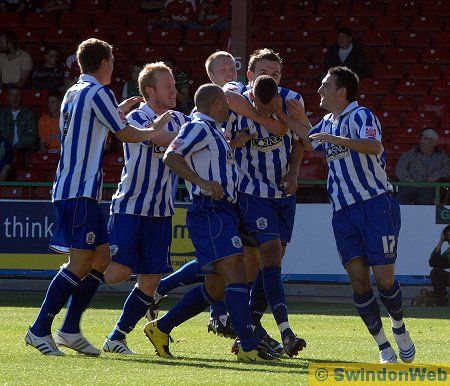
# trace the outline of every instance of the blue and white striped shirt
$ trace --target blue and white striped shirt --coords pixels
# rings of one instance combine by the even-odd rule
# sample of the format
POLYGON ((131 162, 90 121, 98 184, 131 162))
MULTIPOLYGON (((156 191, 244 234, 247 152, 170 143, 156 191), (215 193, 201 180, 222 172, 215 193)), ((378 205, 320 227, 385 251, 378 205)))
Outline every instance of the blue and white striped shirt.
POLYGON ((102 178, 103 178, 101 164, 108 130, 117 133, 128 125, 125 115, 119 110, 116 99, 112 91, 99 83, 95 77, 82 73, 77 83, 66 92, 61 107, 60 123, 61 145, 61 157, 59 162, 53 187, 52 201, 68 199, 78 197, 86 197, 99 200, 101 196, 102 178))
MULTIPOLYGON (((237 168, 233 150, 225 138, 221 126, 210 117, 197 111, 194 115, 192 122, 184 124, 177 136, 172 142, 166 152, 171 153, 173 152, 181 155, 185 158, 188 165, 202 178, 206 180, 219 182, 224 190, 225 198, 232 202, 236 202, 236 192, 238 179, 237 168)), ((202 190, 199 186, 185 181, 191 196, 196 195, 210 195, 211 193, 202 190)))
MULTIPOLYGON (((294 140, 298 138, 290 129, 283 137, 271 134, 266 128, 255 122, 245 117, 239 116, 235 130, 238 131, 247 130, 251 133, 257 133, 256 137, 251 139, 242 147, 235 150, 239 173, 239 191, 249 194, 265 198, 276 198, 287 197, 282 187, 279 186, 280 180, 289 170, 289 161, 291 154, 294 140)), ((283 88, 279 88, 280 95, 283 100, 283 105, 286 100, 297 99, 303 103, 301 96, 296 92, 283 88)), ((249 91, 243 94, 249 100, 249 91)), ((286 113, 286 105, 283 106, 286 113)))
MULTIPOLYGON (((366 200, 392 190, 392 187, 388 181, 385 169, 386 162, 385 153, 374 155, 359 153, 343 146, 339 146, 328 143, 320 144, 317 140, 312 142, 314 149, 324 151, 329 168, 327 184, 327 188, 335 211, 358 202, 366 200)), ((354 139, 371 139, 381 142, 381 126, 379 121, 372 111, 360 106, 356 101, 349 104, 335 121, 330 112, 310 131, 310 135, 321 132, 337 136, 341 136, 354 139)))
MULTIPOLYGON (((174 214, 172 195, 174 173, 162 161, 163 156, 166 149, 163 147, 147 143, 123 143, 125 163, 122 171, 121 180, 112 199, 111 213, 122 213, 145 216, 158 217, 170 216, 174 214)), ((129 121, 134 127, 147 128, 152 125, 157 115, 148 104, 142 103, 139 108, 129 113, 127 117, 129 121)), ((190 120, 184 114, 174 111, 173 117, 164 130, 174 132, 178 132, 182 125, 190 120)))

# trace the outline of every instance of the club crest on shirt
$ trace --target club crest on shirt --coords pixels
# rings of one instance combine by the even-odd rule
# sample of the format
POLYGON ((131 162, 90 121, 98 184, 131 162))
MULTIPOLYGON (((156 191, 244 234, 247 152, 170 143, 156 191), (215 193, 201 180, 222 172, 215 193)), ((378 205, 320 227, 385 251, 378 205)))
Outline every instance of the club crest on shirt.
POLYGON ((178 149, 179 147, 183 145, 184 141, 180 139, 178 139, 170 143, 168 150, 174 151, 178 149))
POLYGON ((251 147, 256 150, 262 152, 268 152, 278 148, 282 147, 283 143, 283 138, 279 136, 268 136, 270 137, 258 138, 252 138, 251 141, 251 147))
POLYGON ((256 221, 256 225, 258 229, 262 230, 266 229, 268 224, 267 222, 267 218, 261 217, 259 217, 256 221))
POLYGON ((325 154, 327 162, 335 161, 335 160, 346 157, 350 155, 350 151, 347 147, 339 145, 333 145, 325 149, 325 154))
POLYGON ((95 238, 96 236, 94 232, 88 232, 86 235, 86 242, 88 245, 92 245, 95 241, 95 238))
POLYGON ((232 245, 236 248, 242 248, 242 242, 240 237, 238 236, 234 236, 233 238, 232 236, 231 242, 232 240, 232 245))
POLYGON ((377 132, 375 128, 371 126, 365 128, 365 135, 367 138, 371 138, 375 139, 376 138, 376 134, 377 132))
POLYGON ((348 129, 347 125, 343 125, 343 126, 340 130, 341 135, 343 136, 347 136, 348 132, 348 129))
POLYGON ((111 256, 112 256, 116 255, 119 249, 120 248, 116 245, 112 245, 110 246, 110 250, 111 256))

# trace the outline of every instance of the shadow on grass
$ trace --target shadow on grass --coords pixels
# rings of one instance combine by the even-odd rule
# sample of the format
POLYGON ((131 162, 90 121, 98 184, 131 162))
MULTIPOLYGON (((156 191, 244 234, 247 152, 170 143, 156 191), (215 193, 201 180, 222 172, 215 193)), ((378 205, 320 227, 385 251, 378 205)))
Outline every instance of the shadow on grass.
MULTIPOLYGON (((353 303, 342 303, 338 304, 334 303, 300 302, 288 302, 288 309, 290 314, 345 316, 357 316, 353 303)), ((24 292, 20 293, 8 292, 0 292, 0 307, 40 307, 42 301, 44 297, 44 293, 40 292, 24 292)), ((450 307, 416 307, 404 306, 406 318, 437 319, 450 319, 450 307)), ((103 293, 95 296, 90 307, 96 309, 109 309, 118 310, 122 309, 127 294, 107 294, 103 293)), ((161 307, 162 311, 170 309, 180 299, 172 298, 166 298, 161 307)), ((380 304, 383 316, 387 316, 383 306, 380 304)))

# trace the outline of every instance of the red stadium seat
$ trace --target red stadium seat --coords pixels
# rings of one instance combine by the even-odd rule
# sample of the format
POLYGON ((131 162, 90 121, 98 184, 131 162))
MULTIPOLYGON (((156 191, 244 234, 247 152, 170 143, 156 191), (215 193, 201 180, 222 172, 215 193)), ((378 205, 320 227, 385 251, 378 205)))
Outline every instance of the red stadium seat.
POLYGON ((300 28, 301 24, 299 21, 297 16, 291 15, 274 15, 270 17, 269 23, 269 27, 271 30, 282 31, 294 31, 300 28))
POLYGON ((289 41, 290 45, 298 48, 309 47, 323 47, 323 34, 317 31, 298 30, 293 33, 291 38, 289 41))
POLYGON ((387 63, 403 63, 401 64, 417 63, 418 59, 418 49, 414 47, 390 47, 385 50, 384 57, 384 61, 387 63))
POLYGON ((295 63, 289 62, 285 62, 283 63, 282 74, 282 79, 281 83, 283 84, 287 81, 296 78, 296 74, 295 63))
POLYGON ((165 50, 164 50, 162 46, 147 46, 137 45, 134 51, 135 56, 140 61, 144 63, 150 63, 156 61, 162 61, 167 54, 165 50))
POLYGON ((368 0, 362 1, 363 0, 354 2, 353 8, 351 14, 357 17, 374 18, 383 15, 384 11, 384 6, 382 1, 372 1, 368 0))
POLYGON ((317 14, 320 15, 325 16, 340 17, 344 17, 348 15, 349 11, 349 1, 335 0, 321 0, 317 9, 317 14))
POLYGON ((309 17, 313 14, 314 10, 314 3, 309 0, 286 0, 283 10, 283 14, 288 15, 293 15, 299 17, 304 16, 309 17))
POLYGON ((13 30, 17 37, 19 43, 24 44, 31 44, 40 43, 42 39, 41 37, 42 33, 41 29, 29 28, 26 26, 22 26, 24 27, 17 27, 13 29, 13 30))
POLYGON ((122 155, 112 154, 107 154, 104 156, 103 167, 105 170, 114 171, 121 171, 123 167, 124 163, 124 159, 122 155))
POLYGON ((116 183, 120 182, 121 174, 121 170, 118 170, 108 169, 103 171, 103 182, 106 183, 116 183))
POLYGON ((437 1, 424 1, 423 4, 422 13, 427 16, 433 16, 438 15, 442 17, 446 17, 450 16, 450 2, 447 0, 441 0, 437 1))
POLYGON ((96 14, 94 22, 94 26, 102 30, 107 30, 105 31, 114 30, 126 26, 126 20, 124 16, 125 15, 114 13, 103 12, 96 14))
POLYGON ((278 47, 283 46, 286 38, 286 34, 281 31, 272 31, 265 30, 261 31, 258 31, 256 35, 252 38, 252 48, 255 49, 268 46, 269 47, 278 47))
POLYGON ((403 142, 398 143, 391 142, 383 144, 384 150, 387 155, 395 154, 400 155, 410 150, 411 148, 411 144, 407 143, 401 143, 403 142))
POLYGON ((450 80, 448 79, 442 79, 434 82, 431 88, 430 94, 432 95, 443 96, 450 96, 450 80))
POLYGON ((42 13, 28 12, 26 16, 24 25, 28 28, 45 29, 50 28, 54 28, 56 24, 56 19, 55 14, 51 13, 42 13))
POLYGON ((363 41, 365 46, 369 46, 369 47, 373 46, 382 47, 387 47, 392 45, 392 39, 389 33, 381 32, 370 30, 363 32, 362 42, 363 41))
POLYGON ((418 47, 422 48, 429 47, 429 35, 422 33, 418 33, 414 31, 410 31, 406 30, 407 31, 402 31, 398 33, 397 38, 397 46, 410 47, 418 47))
POLYGON ((29 188, 25 188, 20 186, 17 187, 13 186, 0 186, 0 198, 7 199, 23 199, 28 198, 29 192, 29 188))
POLYGON ((377 78, 390 79, 400 79, 404 77, 404 66, 399 63, 390 64, 392 63, 378 63, 373 66, 372 71, 372 76, 377 78))
POLYGON ((436 16, 417 16, 412 19, 411 25, 411 30, 418 32, 427 32, 425 33, 433 32, 437 32, 441 31, 441 27, 442 23, 440 17, 436 16))
POLYGON ((104 188, 102 192, 101 202, 102 201, 111 201, 112 199, 112 197, 116 190, 114 189, 108 188, 104 188))
POLYGON ((391 93, 392 87, 392 81, 388 79, 370 78, 363 78, 360 83, 359 92, 362 93, 376 95, 387 95, 391 93))
POLYGON ((383 110, 378 110, 375 114, 378 118, 380 121, 382 128, 396 128, 401 126, 401 117, 399 113, 400 112, 395 111, 383 110))
POLYGON ((434 64, 425 64, 415 63, 410 66, 408 70, 408 79, 429 80, 436 80, 440 78, 440 70, 438 65, 434 64))
POLYGON ((48 99, 48 91, 44 90, 23 89, 21 93, 21 100, 23 105, 26 106, 35 106, 39 107, 47 105, 48 99))
POLYGON ((317 91, 320 85, 317 81, 310 79, 296 79, 291 81, 288 85, 289 87, 287 88, 292 88, 303 96, 304 95, 311 95, 317 93, 317 91))
POLYGON ((446 146, 450 146, 450 125, 448 125, 448 126, 435 129, 436 132, 438 133, 439 137, 438 143, 446 146))
POLYGON ((426 81, 422 80, 416 80, 409 79, 405 80, 400 80, 395 90, 395 94, 400 95, 406 95, 419 96, 427 94, 428 88, 426 81))
POLYGON ((314 47, 316 48, 311 48, 309 49, 310 57, 310 63, 314 63, 319 65, 323 65, 328 49, 325 47, 314 47))
POLYGON ((95 14, 106 11, 106 6, 107 0, 76 0, 74 8, 75 13, 76 12, 85 12, 91 14, 95 14))
POLYGON ((133 28, 126 27, 122 27, 117 30, 114 34, 115 35, 114 40, 117 44, 125 44, 130 45, 128 44, 139 45, 146 45, 148 38, 148 31, 144 28, 139 28, 131 27, 133 28))
POLYGON ((358 92, 356 96, 356 98, 359 104, 372 110, 376 110, 378 106, 378 98, 374 95, 367 94, 359 92, 358 92))
POLYGON ((388 95, 383 97, 381 101, 381 108, 386 110, 393 111, 409 111, 413 109, 415 104, 413 98, 410 96, 388 95))
POLYGON ((178 46, 182 45, 181 38, 181 31, 177 29, 171 28, 158 28, 154 29, 150 35, 149 42, 150 45, 174 45, 178 46))
POLYGON ((7 12, 3 13, 0 13, 0 22, 3 28, 8 28, 8 29, 12 28, 19 27, 22 25, 22 17, 21 13, 17 12, 7 12))
POLYGON ((326 179, 327 169, 324 158, 303 158, 300 166, 299 175, 298 179, 307 180, 322 180, 326 179))
MULTIPOLYGON (((354 33, 360 33, 368 30, 372 27, 371 26, 370 20, 365 18, 366 17, 356 17, 353 15, 345 17, 339 22, 339 27, 349 27, 353 32, 354 33)), ((336 38, 336 34, 334 34, 335 36, 336 38)))
POLYGON ((447 32, 439 32, 435 34, 434 35, 432 40, 433 42, 432 46, 436 48, 450 48, 450 31, 445 31, 447 32))
POLYGON ((83 12, 70 12, 62 14, 59 20, 59 26, 62 28, 74 28, 81 29, 87 26, 91 26, 92 22, 92 18, 90 14, 83 12))
POLYGON ((303 29, 307 31, 336 31, 336 23, 334 18, 330 16, 312 16, 306 20, 303 26, 303 29))
POLYGON ((400 155, 395 154, 391 154, 386 156, 386 164, 385 169, 387 174, 389 178, 389 180, 397 180, 397 178, 395 175, 395 167, 397 163, 400 156, 400 155))
POLYGON ((112 41, 110 31, 96 27, 85 27, 81 32, 79 38, 79 40, 85 40, 89 38, 95 38, 106 41, 112 41))
POLYGON ((403 121, 403 125, 407 127, 421 127, 426 126, 437 127, 439 119, 437 115, 434 111, 409 111, 406 115, 403 121))
POLYGON ((114 13, 122 15, 129 15, 136 14, 140 12, 141 12, 140 3, 139 1, 111 1, 113 2, 109 2, 109 10, 108 8, 109 13, 114 13))
POLYGON ((37 182, 41 182, 44 180, 44 176, 42 171, 38 170, 26 170, 22 169, 16 171, 16 180, 19 181, 37 182))
POLYGON ((188 29, 184 42, 184 44, 191 45, 217 45, 217 37, 216 33, 212 30, 206 30, 188 29))
POLYGON ((60 154, 50 153, 42 153, 32 152, 26 156, 26 164, 25 162, 26 167, 30 169, 37 170, 56 171, 57 166, 60 158, 60 154))
POLYGON ((33 187, 30 191, 30 199, 46 200, 50 200, 52 197, 52 191, 53 191, 52 187, 46 186, 40 186, 36 187, 33 187))
POLYGON ((311 64, 304 65, 300 71, 299 74, 302 78, 319 81, 324 75, 322 64, 315 64, 309 63, 311 64))
POLYGON ((424 129, 420 128, 402 127, 400 128, 396 128, 398 129, 392 131, 391 142, 399 142, 409 144, 415 144, 419 143, 421 135, 421 133, 424 129))
POLYGON ((385 16, 379 16, 376 20, 374 24, 374 30, 379 31, 385 31, 387 32, 404 30, 406 27, 406 19, 401 17, 397 14, 388 14, 385 16))
POLYGON ((77 34, 75 30, 70 28, 64 28, 66 29, 61 28, 53 27, 55 28, 50 28, 45 31, 43 38, 44 43, 60 44, 64 44, 73 43, 77 34))
POLYGON ((280 8, 279 10, 279 5, 268 0, 252 0, 252 12, 259 17, 270 17, 279 14, 280 8))
MULTIPOLYGON (((314 115, 318 115, 325 111, 320 108, 320 100, 321 98, 319 94, 315 93, 304 98, 305 100, 305 106, 306 110, 305 112, 307 116, 314 115)), ((325 115, 324 113, 322 116, 325 115)))
POLYGON ((398 15, 404 17, 412 17, 418 15, 420 12, 420 2, 415 0, 393 0, 386 2, 388 3, 387 7, 386 14, 392 15, 398 15))
POLYGON ((435 111, 439 117, 443 117, 443 113, 450 105, 450 98, 445 96, 439 96, 425 95, 420 98, 418 106, 418 111, 435 111))
POLYGON ((283 59, 283 63, 289 62, 297 64, 301 64, 300 67, 300 71, 302 66, 306 63, 310 61, 308 51, 299 47, 287 46, 289 47, 283 46, 278 51, 280 55, 283 59))
POLYGON ((448 49, 444 48, 435 48, 430 49, 426 49, 423 54, 422 58, 422 62, 425 63, 446 64, 450 64, 450 53, 448 49))

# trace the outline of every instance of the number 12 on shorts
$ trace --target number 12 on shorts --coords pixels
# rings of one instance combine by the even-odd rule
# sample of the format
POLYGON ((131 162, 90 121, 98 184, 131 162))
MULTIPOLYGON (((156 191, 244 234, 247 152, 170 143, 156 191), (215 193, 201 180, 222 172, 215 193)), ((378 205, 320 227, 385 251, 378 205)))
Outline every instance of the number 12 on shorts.
POLYGON ((382 236, 382 240, 384 252, 387 255, 394 254, 396 249, 396 236, 392 235, 387 235, 389 236, 382 236))

